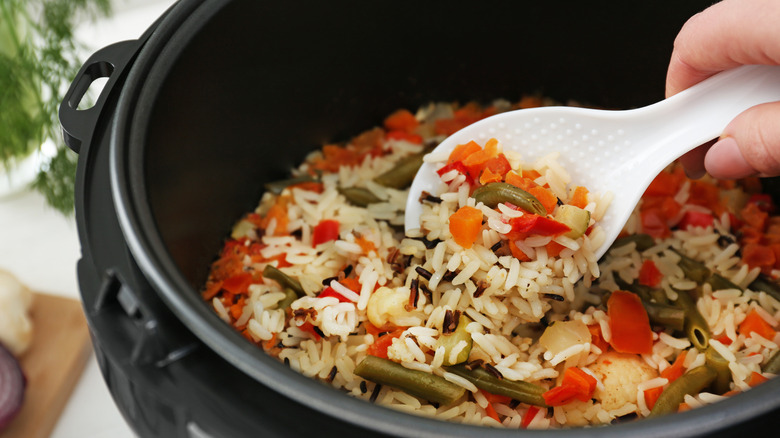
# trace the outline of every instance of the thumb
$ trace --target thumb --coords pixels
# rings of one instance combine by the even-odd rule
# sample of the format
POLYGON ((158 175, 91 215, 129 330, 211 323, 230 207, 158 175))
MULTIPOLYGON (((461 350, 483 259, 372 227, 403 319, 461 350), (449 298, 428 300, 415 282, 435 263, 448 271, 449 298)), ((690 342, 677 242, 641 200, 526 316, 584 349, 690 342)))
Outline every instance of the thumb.
POLYGON ((739 115, 727 125, 718 141, 710 148, 705 157, 704 164, 707 171, 712 177, 731 179, 753 176, 780 176, 780 101, 755 106, 745 111, 739 115))

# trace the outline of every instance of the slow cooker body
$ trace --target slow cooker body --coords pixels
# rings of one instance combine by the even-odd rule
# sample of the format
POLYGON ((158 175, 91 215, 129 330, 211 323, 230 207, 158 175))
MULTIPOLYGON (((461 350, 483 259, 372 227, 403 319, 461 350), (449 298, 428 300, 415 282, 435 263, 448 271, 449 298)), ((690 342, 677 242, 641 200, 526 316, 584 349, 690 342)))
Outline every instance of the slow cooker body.
MULTIPOLYGON (((515 436, 517 431, 477 428, 403 414, 357 400, 286 368, 235 333, 201 300, 198 291, 232 223, 260 199, 263 183, 282 177, 310 151, 328 141, 341 141, 377 124, 387 114, 400 107, 413 108, 431 101, 515 100, 528 91, 619 109, 642 106, 663 98, 664 76, 674 36, 686 19, 710 2, 595 2, 571 4, 563 2, 476 2, 462 6, 435 2, 286 2, 181 0, 138 40, 103 49, 88 61, 73 86, 78 97, 80 84, 102 75, 111 77, 95 108, 76 113, 72 100, 63 103, 61 118, 68 143, 80 153, 77 180, 77 219, 83 254, 78 266, 79 282, 98 360, 114 399, 130 425, 140 436, 301 436, 315 432, 324 436, 515 436)), ((656 421, 629 422, 604 428, 524 432, 531 436, 691 436, 709 434, 737 435, 762 427, 780 404, 780 381, 774 381, 719 404, 656 421)))

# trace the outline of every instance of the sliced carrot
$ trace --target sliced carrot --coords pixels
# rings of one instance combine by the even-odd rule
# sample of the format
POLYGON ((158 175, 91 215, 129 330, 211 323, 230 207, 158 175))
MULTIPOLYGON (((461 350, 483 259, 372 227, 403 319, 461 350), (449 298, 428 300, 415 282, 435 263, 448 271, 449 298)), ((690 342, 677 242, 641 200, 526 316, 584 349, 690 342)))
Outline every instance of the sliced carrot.
POLYGON ((311 181, 309 182, 302 182, 289 186, 289 188, 295 188, 307 191, 310 191, 318 193, 322 193, 324 190, 324 185, 320 182, 315 182, 311 181))
POLYGON ((612 335, 610 344, 617 352, 640 354, 648 354, 652 353, 653 338, 647 313, 643 306, 639 297, 634 293, 618 290, 611 294, 607 303, 608 314, 610 319, 609 323, 612 335))
POLYGON ((222 281, 212 281, 208 282, 206 287, 201 293, 202 298, 207 301, 211 300, 221 291, 222 287, 222 281))
POLYGON ((273 333, 271 339, 270 339, 262 344, 265 350, 270 350, 277 342, 278 335, 277 333, 273 333))
POLYGON ((513 171, 509 171, 505 176, 505 182, 514 186, 522 189, 526 191, 533 187, 538 185, 533 181, 533 179, 521 176, 513 171))
POLYGON ((492 173, 499 174, 503 178, 511 169, 511 165, 506 157, 503 153, 499 153, 497 156, 490 159, 485 163, 485 169, 490 169, 492 173))
POLYGON ((769 380, 768 378, 759 373, 754 371, 751 374, 748 384, 750 387, 754 387, 769 380))
POLYGON ((592 324, 587 326, 591 334, 591 343, 596 346, 600 349, 602 353, 606 353, 609 348, 609 344, 603 337, 601 330, 600 324, 592 324))
POLYGON ((448 158, 448 164, 456 162, 462 162, 465 158, 478 151, 482 149, 479 144, 474 141, 470 141, 470 142, 456 146, 450 154, 448 158))
POLYGON ((490 138, 482 149, 471 154, 464 158, 462 162, 465 165, 473 179, 478 179, 481 172, 488 161, 498 156, 498 141, 494 138, 490 138))
POLYGON ((547 214, 551 214, 557 205, 558 199, 552 192, 552 191, 541 186, 537 186, 528 189, 527 191, 541 202, 545 209, 547 214))
POLYGON ((765 271, 771 270, 774 266, 776 261, 775 253, 771 247, 756 243, 747 243, 742 249, 742 261, 751 268, 758 267, 765 271))
POLYGON ((491 169, 486 167, 480 176, 479 181, 481 185, 485 185, 494 182, 499 182, 503 179, 501 173, 494 173, 491 169))
POLYGON ((493 394, 483 390, 479 390, 490 403, 495 403, 508 404, 512 401, 511 397, 503 395, 493 394))
POLYGON ((507 242, 509 247, 512 255, 520 261, 531 261, 530 257, 523 252, 515 243, 515 240, 511 239, 507 242))
POLYGON ((675 195, 679 190, 684 179, 675 173, 665 172, 660 172, 650 184, 645 191, 644 196, 663 196, 667 197, 675 195))
POLYGON ((554 241, 551 241, 545 245, 547 252, 548 257, 558 257, 560 254, 566 247, 554 241))
POLYGON ((389 131, 397 130, 412 133, 416 130, 419 125, 419 122, 411 112, 405 109, 399 109, 388 116, 384 121, 384 127, 389 131))
POLYGON ((726 333, 723 333, 722 335, 716 338, 715 339, 725 345, 729 345, 734 342, 733 341, 732 339, 728 337, 726 333))
POLYGON ((583 209, 587 206, 588 202, 588 191, 585 187, 577 186, 574 191, 570 200, 569 204, 583 209))
POLYGON ((466 249, 471 248, 478 237, 482 227, 483 214, 479 209, 468 206, 464 206, 449 217, 449 229, 456 243, 466 249))
POLYGON ((597 382, 594 377, 577 367, 570 367, 565 370, 563 378, 560 385, 549 390, 542 394, 546 404, 550 406, 559 406, 567 404, 575 400, 579 400, 584 402, 590 400, 596 387, 597 382))
POLYGON ((687 403, 683 402, 678 406, 678 408, 677 412, 683 412, 693 409, 687 403))
POLYGON ((747 203, 740 211, 740 219, 749 225, 759 230, 763 231, 766 227, 769 215, 768 213, 764 211, 755 203, 747 203))
POLYGON ((774 339, 776 332, 772 326, 767 321, 762 318, 754 308, 750 311, 742 322, 738 327, 738 332, 747 337, 754 332, 762 337, 771 341, 774 339))
POLYGON ((376 338, 372 344, 366 350, 367 354, 375 356, 387 359, 388 355, 387 350, 392 344, 393 339, 397 338, 401 336, 405 329, 398 329, 390 333, 385 334, 376 338))
POLYGON ((541 177, 541 173, 533 169, 528 169, 530 170, 523 170, 522 172, 522 176, 530 179, 535 180, 540 177, 541 177))
POLYGON ((660 385, 659 387, 651 388, 644 391, 645 402, 648 408, 652 410, 656 402, 660 395, 663 391, 664 387, 660 385))
POLYGON ((673 364, 665 369, 660 373, 661 377, 666 378, 670 383, 678 378, 684 374, 685 370, 683 366, 687 351, 683 351, 678 355, 673 364))
POLYGON ((364 254, 368 254, 372 251, 377 251, 376 245, 372 241, 368 239, 363 236, 360 236, 355 239, 355 241, 361 248, 364 254))

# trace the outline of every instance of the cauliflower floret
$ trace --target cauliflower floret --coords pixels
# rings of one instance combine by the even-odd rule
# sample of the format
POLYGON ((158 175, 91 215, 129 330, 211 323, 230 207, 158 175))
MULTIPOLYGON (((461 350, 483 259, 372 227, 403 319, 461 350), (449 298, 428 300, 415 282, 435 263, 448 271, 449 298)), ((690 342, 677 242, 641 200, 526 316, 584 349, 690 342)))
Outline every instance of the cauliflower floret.
POLYGON ((17 280, 12 274, 0 270, 0 341, 13 355, 18 356, 25 352, 32 341, 33 329, 32 323, 28 313, 32 302, 33 296, 31 291, 17 280))
POLYGON ((389 323, 399 326, 413 326, 422 325, 425 316, 420 312, 415 310, 411 311, 407 311, 406 306, 408 304, 411 291, 408 287, 402 286, 397 288, 381 287, 372 293, 368 301, 366 310, 368 319, 375 327, 382 327, 389 323))
POLYGON ((614 352, 608 352, 600 356, 596 362, 589 367, 603 384, 603 389, 597 388, 594 394, 594 398, 601 402, 603 408, 608 411, 619 408, 628 403, 637 404, 637 384, 659 376, 658 372, 637 355, 614 352))

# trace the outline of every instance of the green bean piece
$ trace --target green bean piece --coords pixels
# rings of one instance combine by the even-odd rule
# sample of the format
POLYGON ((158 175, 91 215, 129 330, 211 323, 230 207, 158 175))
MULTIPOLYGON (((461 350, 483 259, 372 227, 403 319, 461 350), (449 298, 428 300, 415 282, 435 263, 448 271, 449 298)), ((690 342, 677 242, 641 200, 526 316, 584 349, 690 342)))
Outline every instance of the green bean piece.
POLYGON ((641 252, 646 250, 650 248, 655 245, 655 241, 653 237, 647 234, 635 234, 622 237, 615 240, 610 248, 611 249, 617 248, 633 242, 636 244, 636 250, 641 252))
POLYGON ((713 291, 728 289, 732 289, 743 290, 739 286, 722 276, 714 272, 705 282, 710 285, 713 291))
POLYGON ((490 208, 494 208, 500 203, 504 203, 508 202, 526 211, 542 216, 547 216, 546 210, 541 202, 534 196, 526 191, 507 183, 501 182, 493 182, 480 187, 473 192, 472 196, 477 202, 481 202, 490 208))
POLYGON ((709 344, 710 333, 708 324, 699 311, 692 297, 687 291, 677 290, 678 298, 675 303, 684 310, 685 316, 684 331, 691 342, 698 350, 705 351, 709 344))
POLYGON ((546 390, 542 387, 538 385, 521 381, 512 381, 505 379, 500 379, 481 367, 470 370, 464 365, 456 365, 445 368, 450 372, 464 378, 472 383, 477 387, 493 394, 504 395, 521 402, 542 407, 547 407, 544 399, 542 395, 546 390))
POLYGON ((780 351, 773 354, 770 358, 765 366, 764 366, 762 371, 766 373, 780 374, 780 351))
POLYGON ((366 207, 371 204, 380 202, 381 200, 368 189, 360 187, 348 187, 344 188, 338 188, 339 192, 345 197, 350 204, 360 207, 366 207))
POLYGON ((647 312, 650 321, 655 324, 678 331, 684 330, 685 324, 685 311, 681 308, 677 306, 645 301, 643 299, 643 305, 647 312))
POLYGON ((272 193, 277 195, 281 194, 284 189, 292 185, 307 182, 313 182, 317 181, 315 178, 309 175, 302 175, 304 176, 297 177, 281 180, 273 181, 265 184, 266 190, 272 193))
POLYGON ((284 288, 285 297, 277 303, 277 309, 287 309, 295 300, 299 298, 295 291, 290 288, 284 288))
POLYGON ((705 352, 706 365, 713 369, 717 373, 716 377, 712 383, 712 389, 715 394, 723 394, 729 391, 732 379, 728 361, 710 345, 705 352))
POLYGON ((302 297, 306 294, 299 281, 287 275, 277 268, 271 265, 266 265, 262 274, 264 278, 268 278, 273 280, 280 284, 284 288, 292 289, 296 293, 298 297, 302 297))
POLYGON ((644 301, 649 302, 652 297, 651 291, 653 288, 639 283, 636 281, 629 283, 621 278, 619 275, 615 275, 615 281, 622 291, 623 290, 635 293, 644 301))
POLYGON ((780 301, 780 285, 776 282, 772 280, 764 274, 760 274, 754 281, 750 283, 749 288, 754 291, 762 291, 766 293, 775 299, 780 301))
POLYGON ((680 260, 678 264, 683 271, 686 277, 700 284, 704 283, 711 275, 711 271, 702 263, 692 258, 687 256, 676 250, 672 249, 673 252, 680 256, 680 260))
POLYGON ((443 365, 448 366, 453 365, 467 361, 473 345, 473 341, 470 333, 466 331, 466 326, 472 321, 466 316, 461 313, 457 327, 453 332, 446 334, 441 334, 436 343, 436 349, 444 345, 444 356, 443 365), (461 341, 465 341, 466 345, 456 356, 455 361, 450 360, 451 352, 461 341))
POLYGON ((461 398, 466 393, 465 389, 436 375, 420 371, 408 369, 390 360, 368 355, 356 366, 354 373, 363 378, 378 384, 390 386, 401 390, 413 396, 444 405, 449 405, 461 398))
POLYGON ((382 174, 374 178, 374 182, 387 187, 398 189, 402 189, 409 186, 423 163, 423 158, 426 152, 423 152, 403 158, 397 162, 393 168, 382 174))
POLYGON ((651 411, 650 416, 657 416, 677 412, 679 406, 684 400, 686 394, 697 394, 710 385, 717 378, 717 372, 707 365, 703 365, 690 370, 669 384, 660 395, 651 411))

